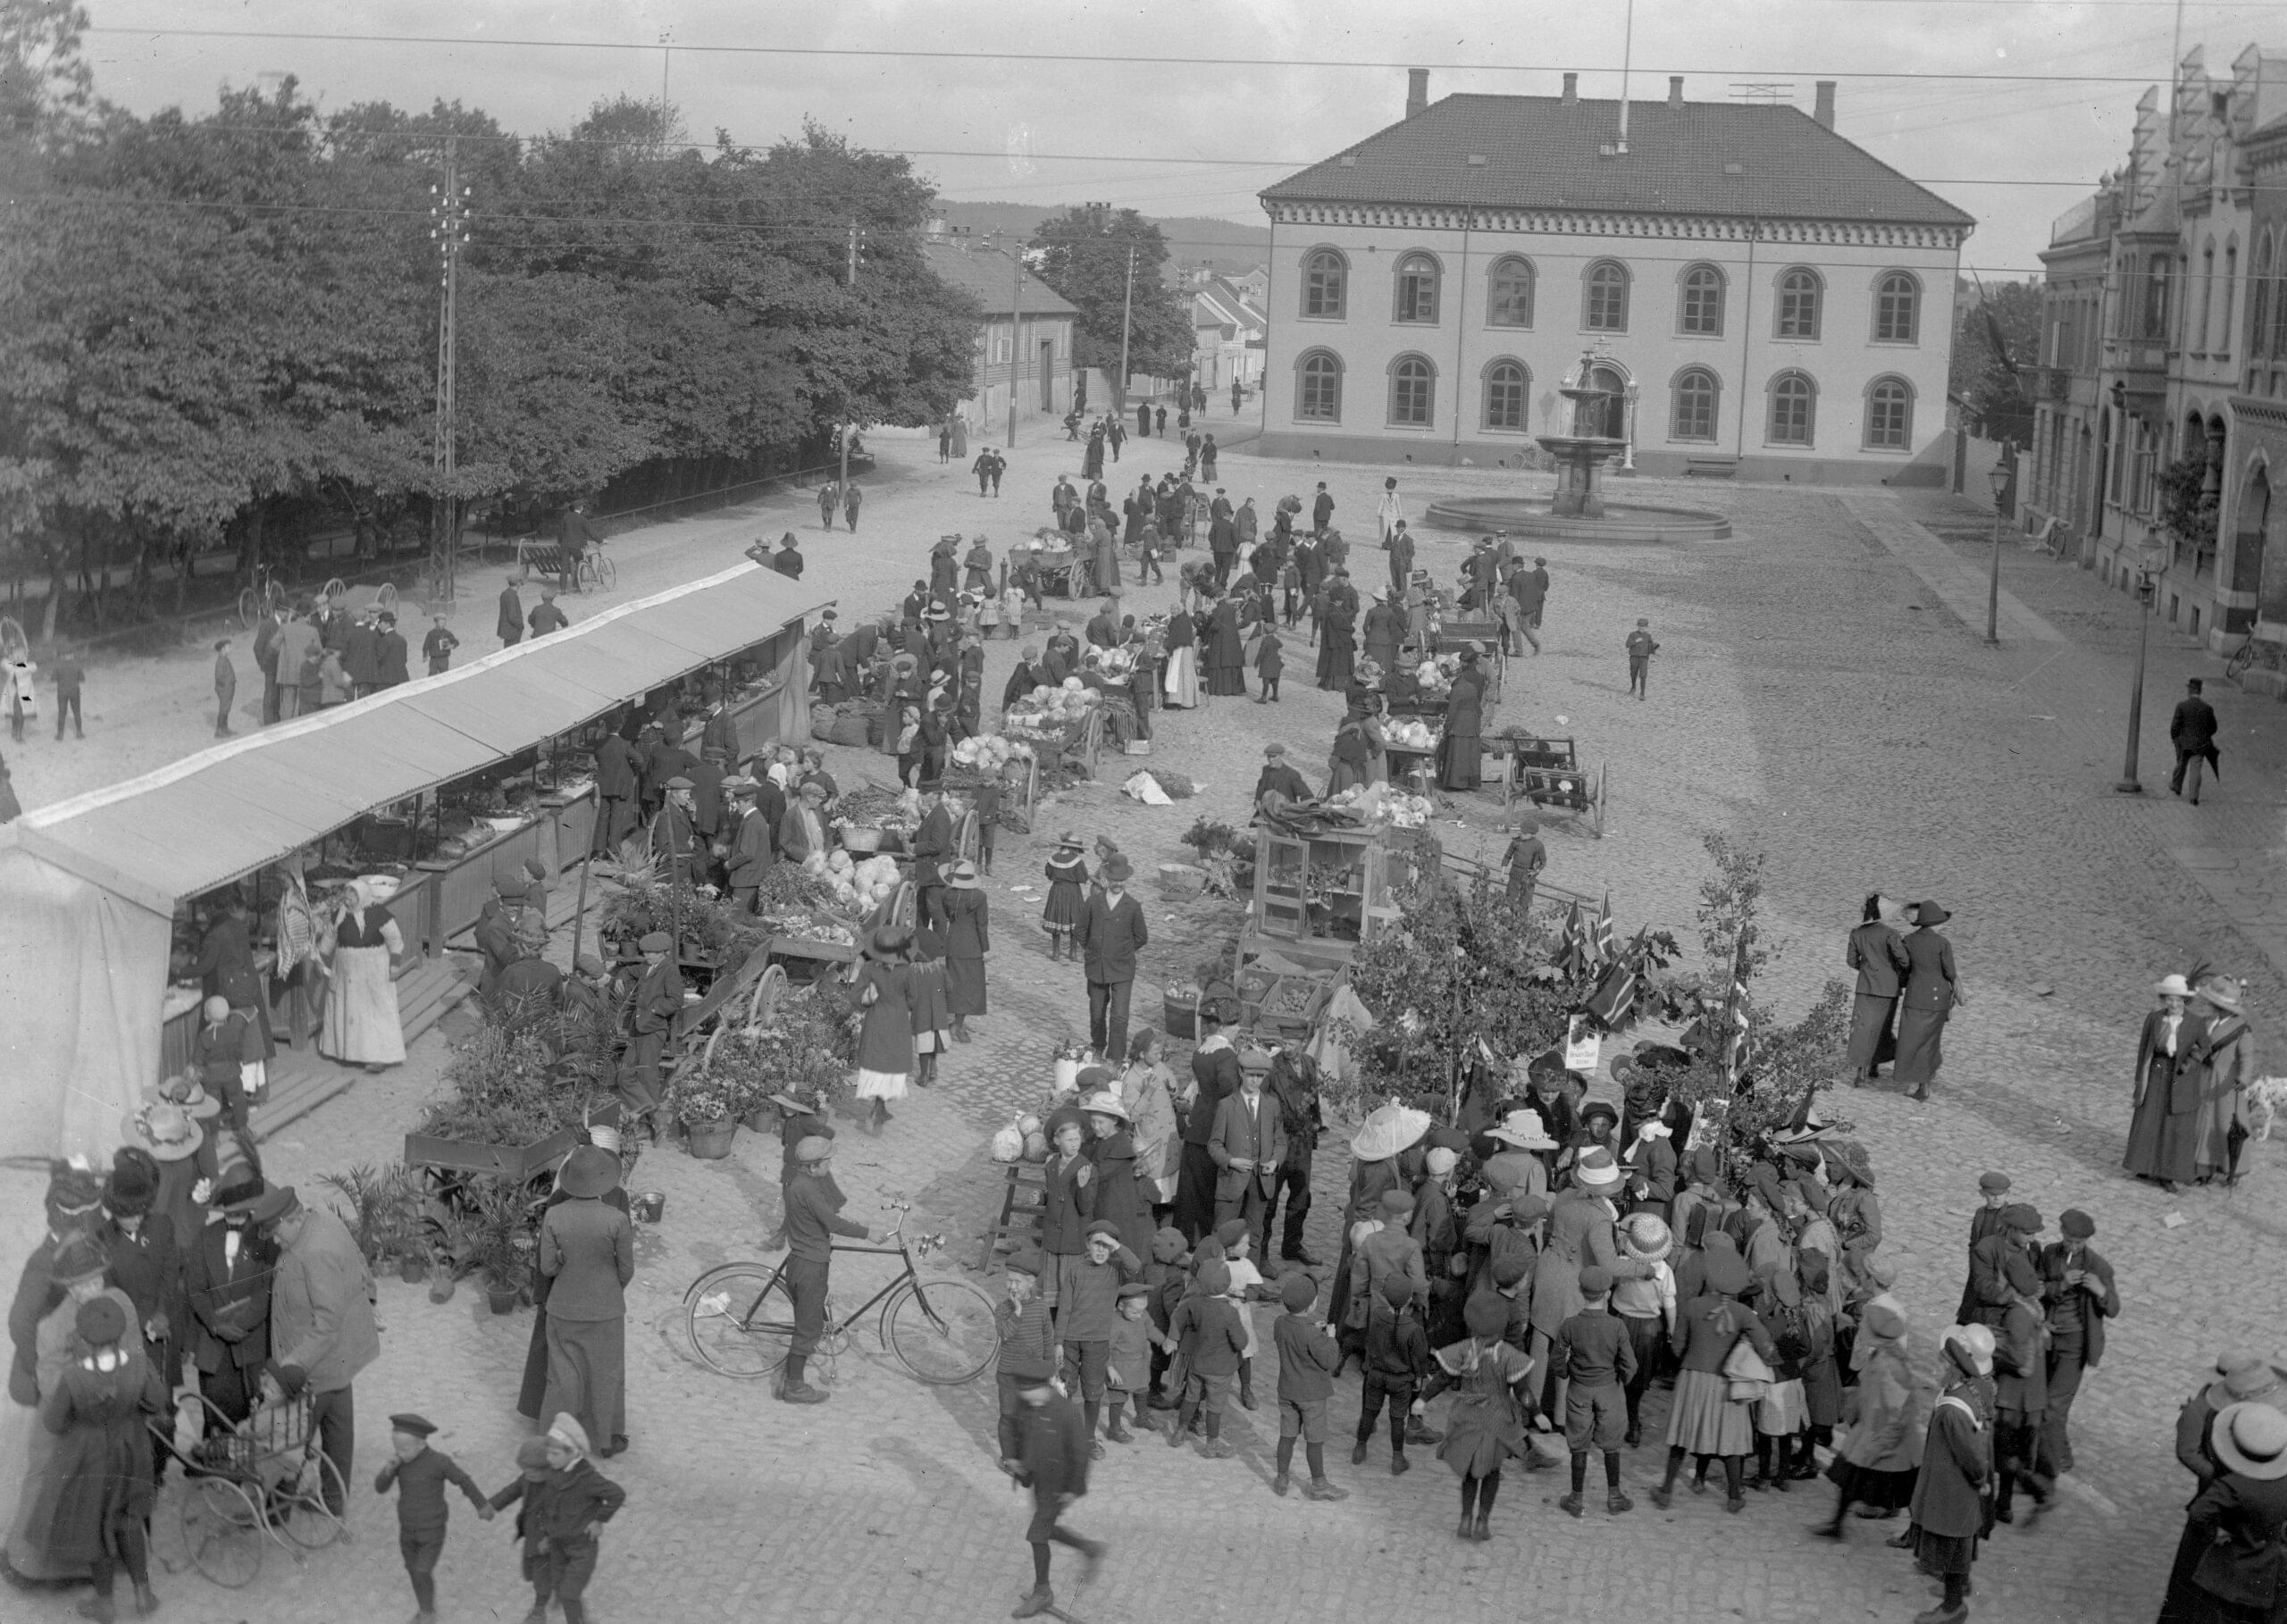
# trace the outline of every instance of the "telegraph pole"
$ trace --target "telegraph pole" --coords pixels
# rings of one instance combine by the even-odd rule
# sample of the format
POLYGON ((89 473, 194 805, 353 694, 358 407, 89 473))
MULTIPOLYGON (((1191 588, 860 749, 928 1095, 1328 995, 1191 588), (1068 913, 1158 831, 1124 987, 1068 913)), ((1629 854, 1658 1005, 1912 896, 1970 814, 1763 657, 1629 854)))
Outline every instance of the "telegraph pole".
POLYGON ((456 138, 447 138, 443 185, 432 186, 431 235, 440 251, 440 299, 433 417, 432 475, 433 487, 431 571, 439 600, 448 604, 454 599, 458 504, 451 490, 457 468, 457 274, 460 255, 468 239, 469 188, 458 182, 456 138))
POLYGON ((1018 420, 1018 398, 1022 356, 1021 314, 1023 265, 1021 238, 1011 242, 1012 281, 1010 390, 1008 422, 1008 446, 1012 451, 1016 445, 1018 420))
MULTIPOLYGON (((848 226, 846 270, 847 286, 854 290, 857 274, 859 238, 859 226, 854 217, 848 226)), ((850 445, 852 426, 848 420, 847 401, 839 437, 841 444, 841 487, 846 497, 850 475, 849 468, 850 445)))
POLYGON ((1123 330, 1120 373, 1116 388, 1115 407, 1124 415, 1127 406, 1127 391, 1129 372, 1129 353, 1134 278, 1136 260, 1136 247, 1132 244, 1128 253, 1126 288, 1123 310, 1123 330))

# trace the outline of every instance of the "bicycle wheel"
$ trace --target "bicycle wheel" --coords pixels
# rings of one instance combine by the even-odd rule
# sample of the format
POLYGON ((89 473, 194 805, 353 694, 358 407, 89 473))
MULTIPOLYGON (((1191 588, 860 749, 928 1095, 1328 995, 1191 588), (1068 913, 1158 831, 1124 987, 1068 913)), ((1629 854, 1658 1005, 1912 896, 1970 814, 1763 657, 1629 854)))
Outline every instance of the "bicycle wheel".
POLYGON ((238 599, 238 613, 243 629, 250 632, 255 629, 262 617, 264 600, 250 587, 241 590, 238 599))
POLYGON ((993 1303, 980 1288, 968 1282, 946 1277, 923 1279, 917 1277, 888 1304, 884 1316, 886 1338, 899 1361, 922 1383, 937 1385, 960 1385, 975 1378, 994 1361, 1000 1345, 993 1303))
POLYGON ((787 1360, 794 1333, 791 1293, 775 1270, 762 1264, 730 1264, 702 1277, 686 1296, 686 1323, 692 1347, 702 1361, 720 1374, 741 1379, 761 1379, 776 1372, 787 1360))
POLYGON ((247 1492, 230 1478, 200 1475, 186 1479, 175 1505, 175 1523, 189 1562, 208 1580, 228 1588, 242 1588, 257 1576, 263 1562, 264 1526, 261 1512, 247 1492))
POLYGON ((373 605, 377 610, 393 613, 397 610, 400 596, 393 582, 385 581, 377 590, 373 605))
POLYGON ((2252 667, 2256 648, 2256 640, 2250 634, 2226 664, 2225 680, 2235 681, 2252 667))
POLYGON ((599 590, 607 591, 616 587, 616 567, 609 558, 599 556, 594 559, 594 577, 599 590))
POLYGON ((329 1509, 329 1499, 346 1507, 348 1496, 338 1469, 329 1456, 314 1450, 306 1456, 297 1478, 273 1491, 271 1508, 273 1522, 286 1538, 305 1550, 323 1549, 347 1535, 339 1515, 329 1509))

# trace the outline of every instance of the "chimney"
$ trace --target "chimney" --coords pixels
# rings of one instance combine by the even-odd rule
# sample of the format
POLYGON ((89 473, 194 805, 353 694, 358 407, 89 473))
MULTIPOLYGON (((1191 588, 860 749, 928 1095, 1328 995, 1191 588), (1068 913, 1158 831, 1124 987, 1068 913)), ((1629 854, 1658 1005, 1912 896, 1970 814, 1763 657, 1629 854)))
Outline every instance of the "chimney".
POLYGON ((1672 75, 1669 77, 1668 106, 1672 109, 1680 109, 1684 104, 1683 89, 1684 77, 1678 75, 1672 75))
POLYGON ((1576 104, 1578 100, 1578 72, 1565 72, 1562 77, 1562 101, 1567 105, 1576 104))
POLYGON ((1813 116, 1819 124, 1830 130, 1833 130, 1835 121, 1835 100, 1836 80, 1817 80, 1815 84, 1815 100, 1813 116))
POLYGON ((1428 104, 1428 71, 1421 69, 1409 70, 1409 88, 1404 116, 1410 119, 1425 112, 1428 104))

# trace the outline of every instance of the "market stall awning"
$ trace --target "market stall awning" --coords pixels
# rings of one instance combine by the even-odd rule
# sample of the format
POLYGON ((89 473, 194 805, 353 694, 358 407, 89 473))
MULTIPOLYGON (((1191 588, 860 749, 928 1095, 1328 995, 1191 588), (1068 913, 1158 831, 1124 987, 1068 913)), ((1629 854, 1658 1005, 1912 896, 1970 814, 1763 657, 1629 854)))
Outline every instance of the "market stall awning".
POLYGON ((58 856, 78 853, 148 892, 184 899, 247 874, 381 806, 406 799, 583 724, 618 705, 765 640, 834 600, 817 590, 750 562, 602 614, 554 634, 498 651, 459 668, 208 749, 139 777, 26 814, 23 823, 42 833, 58 856))

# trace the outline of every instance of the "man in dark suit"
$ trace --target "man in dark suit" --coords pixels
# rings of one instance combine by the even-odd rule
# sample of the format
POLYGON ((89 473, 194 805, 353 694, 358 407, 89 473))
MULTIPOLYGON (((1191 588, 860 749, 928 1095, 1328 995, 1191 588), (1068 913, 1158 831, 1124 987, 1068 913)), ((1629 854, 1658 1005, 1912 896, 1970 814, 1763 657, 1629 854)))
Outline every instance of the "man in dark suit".
POLYGON ((1087 899, 1075 935, 1083 952, 1090 1009, 1091 1042, 1107 1066, 1119 1066, 1125 1059, 1129 1009, 1139 950, 1148 943, 1149 934, 1142 907, 1126 890, 1133 867, 1126 855, 1115 852, 1105 859, 1099 872, 1104 889, 1087 899))
POLYGON ((944 801, 941 786, 933 779, 920 785, 919 805, 924 812, 914 838, 912 875, 916 889, 919 921, 924 925, 941 925, 944 918, 944 867, 954 858, 952 817, 944 801))
POLYGON ((2202 765, 2220 774, 2220 760, 2214 742, 2217 730, 2216 714, 2203 698, 2203 681, 2196 676, 2187 682, 2187 697, 2179 702, 2171 718, 2169 736, 2176 752, 2176 764, 2170 781, 2171 792, 2182 797, 2189 767, 2191 803, 2199 804, 2202 765))
POLYGON ((1108 649, 1117 647, 1120 640, 1119 629, 1115 612, 1116 603, 1111 599, 1106 599, 1097 614, 1085 624, 1085 633, 1087 643, 1093 648, 1108 649))
POLYGON ((250 1412, 270 1352, 269 1313, 275 1251, 257 1236, 250 1223, 251 1206, 262 1193, 262 1184, 249 1174, 249 1182, 215 1192, 215 1204, 223 1213, 223 1222, 207 1224, 182 1249, 184 1293, 193 1322, 184 1344, 201 1373, 200 1391, 230 1422, 242 1422, 250 1412))
POLYGON ((1323 535, 1328 527, 1336 506, 1323 481, 1317 482, 1312 508, 1312 521, 1313 535, 1323 535))
POLYGON ((659 1126, 655 1114, 660 1100, 662 1062, 674 1020, 683 1009, 684 985, 675 958, 675 941, 667 932, 654 931, 638 942, 646 966, 632 1000, 632 1042, 624 1055, 618 1079, 618 1094, 631 1122, 644 1121, 655 1143, 659 1136, 659 1126))
POLYGON ((1404 521, 1401 519, 1395 523, 1387 542, 1387 560, 1392 588, 1391 601, 1403 603, 1413 566, 1415 544, 1404 521))
POLYGON ((643 763, 634 746, 616 731, 604 739, 596 751, 596 783, 599 799, 591 842, 591 855, 613 855, 639 823, 643 763))
POLYGON ((483 909, 473 931, 473 942, 485 960, 476 991, 481 1000, 490 1000, 497 991, 502 973, 526 955, 514 911, 526 900, 528 889, 521 879, 512 876, 495 877, 496 899, 483 909))
POLYGON ((2121 1305, 2110 1264, 2089 1246, 2096 1227, 2089 1214, 2077 1209, 2065 1210, 2058 1223, 2064 1238, 2042 1248, 2038 1262, 2051 1340, 2047 1357, 2047 1405, 2040 1430, 2037 1466, 2040 1475, 2051 1478, 2073 1469, 2074 1458, 2067 1429, 2070 1413, 2085 1370, 2097 1368, 2104 1351, 2107 1318, 2120 1314, 2121 1305))
POLYGON ((500 639, 504 648, 514 646, 522 640, 525 627, 525 618, 515 577, 508 577, 498 601, 498 608, 496 624, 496 633, 500 639))
POLYGON ((725 780, 722 788, 734 798, 734 808, 721 846, 728 883, 736 908, 750 913, 756 912, 758 888, 774 860, 772 842, 775 826, 755 804, 765 782, 741 777, 725 780))
POLYGON ((588 545, 601 542, 602 537, 589 516, 587 501, 580 500, 569 505, 561 517, 559 528, 559 547, 561 567, 561 590, 568 592, 580 591, 580 565, 588 545))
POLYGON ((1303 1229, 1311 1201, 1312 1158, 1323 1124, 1318 1067, 1298 1042, 1291 1040, 1281 1045, 1271 1060, 1267 1091, 1278 1104, 1286 1147, 1267 1193, 1261 1219, 1262 1239, 1267 1243, 1269 1226, 1275 1217, 1280 1191, 1286 1193, 1286 1205, 1279 1257, 1313 1268, 1319 1263, 1303 1246, 1303 1229))
POLYGON ((1241 1087, 1219 1103, 1207 1149, 1218 1169, 1214 1218, 1218 1226, 1234 1218, 1244 1219, 1252 1235, 1255 1255, 1268 1258, 1268 1216, 1287 1148, 1280 1101, 1265 1094, 1264 1085, 1270 1058, 1259 1051, 1250 1051, 1241 1058, 1241 1087))

